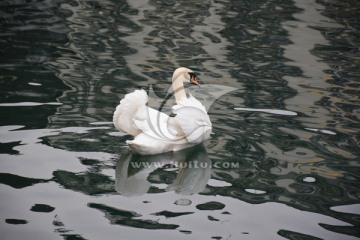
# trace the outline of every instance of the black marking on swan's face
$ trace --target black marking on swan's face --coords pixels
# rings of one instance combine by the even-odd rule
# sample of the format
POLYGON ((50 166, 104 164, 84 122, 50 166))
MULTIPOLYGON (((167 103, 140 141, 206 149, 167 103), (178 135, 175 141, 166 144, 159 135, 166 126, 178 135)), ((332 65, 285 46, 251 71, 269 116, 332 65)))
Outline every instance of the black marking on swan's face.
POLYGON ((188 72, 188 73, 190 77, 190 83, 191 83, 195 85, 200 86, 200 84, 197 79, 196 74, 193 72, 188 72))

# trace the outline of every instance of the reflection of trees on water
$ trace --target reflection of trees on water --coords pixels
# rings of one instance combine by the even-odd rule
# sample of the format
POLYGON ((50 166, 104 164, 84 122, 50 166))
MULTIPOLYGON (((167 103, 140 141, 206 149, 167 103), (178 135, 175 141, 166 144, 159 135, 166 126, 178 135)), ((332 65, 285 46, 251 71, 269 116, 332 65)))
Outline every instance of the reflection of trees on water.
MULTIPOLYGON (((210 110, 209 114, 214 125, 214 135, 205 145, 213 163, 225 161, 240 163, 240 169, 212 169, 213 178, 232 183, 230 187, 207 186, 200 194, 228 196, 254 204, 270 201, 280 202, 305 211, 318 212, 359 225, 355 215, 330 211, 331 206, 356 203, 359 198, 357 164, 355 160, 359 155, 355 127, 358 102, 356 84, 358 67, 352 31, 345 23, 349 20, 332 12, 329 3, 323 3, 329 10, 319 8, 319 12, 333 19, 322 21, 323 26, 295 26, 301 23, 294 16, 301 17, 302 10, 292 2, 254 1, 216 1, 195 4, 191 1, 166 1, 175 4, 166 4, 162 1, 150 1, 150 6, 142 3, 149 1, 77 1, 72 2, 59 1, 55 4, 39 2, 16 6, 17 11, 1 6, 5 13, 2 28, 12 33, 2 43, 2 59, 10 62, 1 71, 2 102, 54 102, 57 98, 63 105, 20 108, 7 108, 6 117, 1 119, 2 125, 13 124, 24 125, 29 128, 42 128, 47 124, 54 128, 83 126, 98 121, 108 122, 119 99, 126 93, 138 87, 147 88, 149 84, 154 84, 154 90, 165 95, 172 70, 179 65, 188 66, 199 72, 204 83, 222 84, 239 89, 218 100, 210 110), (302 70, 303 62, 290 58, 296 56, 294 40, 296 29, 307 30, 327 39, 326 45, 313 45, 308 42, 302 46, 308 57, 318 56, 309 63, 323 62, 320 69, 307 68, 302 70), (298 117, 287 117, 261 113, 240 113, 232 110, 241 107, 296 110, 298 117), (20 17, 24 23, 31 21, 33 30, 22 31, 23 25, 15 17, 20 17), (341 28, 326 27, 327 22, 333 20, 342 24, 341 28), (332 130, 336 135, 308 130, 318 128, 332 130), (38 15, 28 15, 32 8, 37 9, 38 15), (313 182, 303 181, 307 177, 314 178, 313 182), (41 86, 29 85, 29 82, 38 82, 41 86)), ((118 154, 127 137, 117 137, 107 134, 111 125, 104 128, 83 133, 68 132, 41 138, 44 144, 71 151, 104 151, 118 154)), ((78 173, 55 170, 53 180, 67 188, 90 195, 115 193, 114 181, 100 172, 109 168, 96 159, 80 159, 90 171, 78 173)), ((163 190, 150 186, 157 183, 173 183, 177 177, 175 173, 159 169, 150 173, 147 180, 150 185, 149 191, 158 192, 163 190)), ((2 175, 3 183, 12 186, 11 179, 22 180, 21 176, 2 175)), ((23 180, 31 185, 46 181, 32 178, 23 180)), ((351 16, 353 11, 340 4, 338 7, 351 16)), ((11 143, 11 148, 19 146, 23 138, 11 143)))
MULTIPOLYGON (((356 185, 348 185, 346 189, 343 188, 344 185, 338 183, 343 181, 346 176, 330 169, 326 170, 322 167, 312 167, 307 163, 291 163, 281 162, 273 158, 268 158, 261 161, 254 162, 244 159, 239 160, 240 165, 239 169, 213 169, 212 178, 224 180, 232 184, 232 187, 223 187, 219 188, 208 186, 209 190, 203 194, 229 196, 253 204, 260 204, 266 202, 278 202, 283 203, 304 211, 309 211, 328 215, 341 220, 351 223, 356 224, 356 214, 338 214, 330 209, 331 206, 353 204, 357 203, 356 189, 356 185), (248 192, 247 189, 254 189, 255 191, 248 192), (259 193, 255 192, 259 189, 259 193)), ((229 161, 232 161, 230 157, 229 161)))
MULTIPOLYGON (((172 70, 180 64, 192 67, 205 75, 200 77, 206 82, 215 84, 219 82, 240 89, 215 103, 210 112, 216 134, 206 144, 213 161, 240 162, 240 169, 213 169, 213 177, 232 183, 231 187, 207 187, 206 194, 229 196, 252 203, 271 201, 281 202, 306 211, 321 212, 339 218, 339 215, 329 210, 330 206, 356 202, 358 190, 355 185, 357 178, 350 165, 335 167, 346 163, 351 155, 351 142, 347 142, 347 136, 338 135, 334 136, 316 134, 304 129, 318 123, 324 128, 330 125, 322 119, 329 119, 327 103, 323 101, 327 90, 315 89, 309 85, 296 85, 298 79, 300 83, 316 82, 318 78, 305 76, 300 63, 292 65, 284 54, 284 49, 293 49, 294 45, 283 25, 295 21, 293 15, 302 12, 296 5, 286 3, 234 1, 230 2, 194 4, 186 1, 176 4, 163 5, 160 1, 152 2, 149 6, 141 1, 119 1, 114 9, 112 2, 85 4, 73 9, 74 13, 70 20, 73 32, 70 36, 73 43, 70 55, 79 56, 78 61, 72 61, 71 66, 66 60, 56 60, 70 66, 60 71, 59 76, 75 90, 65 93, 59 100, 65 104, 58 110, 65 115, 51 118, 55 126, 65 119, 77 124, 95 121, 108 121, 115 105, 122 95, 137 86, 147 87, 153 83, 155 91, 166 91, 172 70), (295 110, 300 118, 274 116, 270 114, 232 112, 230 108, 242 106, 259 108, 295 110), (244 189, 257 189, 266 192, 262 194, 248 193, 244 189), (297 79, 290 87, 285 78, 297 79), (315 182, 304 182, 305 177, 313 177, 315 182), (336 145, 342 141, 346 147, 341 149, 336 145), (315 111, 319 119, 312 118, 311 111, 315 111), (306 103, 299 102, 307 99, 317 99, 306 103), (303 94, 303 99, 296 98, 299 92, 303 94), (88 15, 81 14, 86 10, 88 15), (179 8, 186 10, 178 12, 179 8)), ((173 173, 159 170, 151 173, 149 183, 156 183, 155 178, 165 182, 169 177, 174 179, 173 173)), ((351 218, 351 215, 341 214, 342 218, 351 218)))

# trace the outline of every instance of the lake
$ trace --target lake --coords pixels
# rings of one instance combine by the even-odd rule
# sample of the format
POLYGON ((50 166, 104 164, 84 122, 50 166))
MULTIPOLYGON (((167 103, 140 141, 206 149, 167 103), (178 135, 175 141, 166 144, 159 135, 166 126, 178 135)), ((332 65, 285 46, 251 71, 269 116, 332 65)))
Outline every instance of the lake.
MULTIPOLYGON (((360 118, 360 59, 359 51, 360 19, 358 13, 360 1, 318 0, 251 1, 243 0, 150 0, 102 0, 96 1, 74 0, 3 0, 0 4, 0 198, 0 233, 3 239, 64 239, 68 240, 157 239, 342 239, 360 239, 360 155, 359 140, 360 118), (173 70, 180 66, 192 68, 200 80, 201 87, 187 87, 188 91, 205 104, 213 126, 211 138, 200 145, 178 152, 149 156, 132 155, 125 143, 133 137, 116 131, 112 123, 113 112, 123 97, 138 88, 149 92, 151 106, 158 108, 168 94, 173 70)), ((166 103, 170 107, 175 101, 170 97, 166 103)))

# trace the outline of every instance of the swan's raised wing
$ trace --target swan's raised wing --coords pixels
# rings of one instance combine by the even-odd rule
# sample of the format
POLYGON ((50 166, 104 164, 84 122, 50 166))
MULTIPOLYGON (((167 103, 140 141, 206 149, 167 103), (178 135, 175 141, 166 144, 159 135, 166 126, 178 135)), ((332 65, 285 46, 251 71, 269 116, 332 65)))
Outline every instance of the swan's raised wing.
POLYGON ((131 135, 136 136, 143 131, 137 127, 134 123, 134 118, 136 118, 138 114, 139 109, 145 108, 148 101, 148 97, 147 93, 143 90, 136 90, 133 92, 125 95, 125 97, 121 100, 119 105, 117 106, 113 116, 113 121, 114 125, 118 130, 123 131, 131 135))
POLYGON ((176 114, 175 119, 181 128, 188 142, 193 143, 200 143, 209 138, 212 129, 212 125, 208 115, 207 115, 205 107, 196 99, 191 95, 187 98, 183 98, 181 102, 178 103, 178 105, 174 106, 174 111, 172 111, 176 114))
POLYGON ((183 144, 186 140, 178 123, 172 118, 165 114, 147 106, 148 96, 144 90, 136 90, 133 92, 128 94, 121 100, 119 105, 117 106, 113 116, 113 123, 118 130, 123 131, 131 135, 136 136, 143 133, 154 139, 160 140, 169 143, 183 144))
POLYGON ((170 117, 166 114, 158 111, 152 108, 146 106, 142 106, 138 111, 135 118, 133 119, 134 125, 144 133, 154 139, 160 140, 167 143, 182 144, 186 140, 179 125, 174 119, 170 117))

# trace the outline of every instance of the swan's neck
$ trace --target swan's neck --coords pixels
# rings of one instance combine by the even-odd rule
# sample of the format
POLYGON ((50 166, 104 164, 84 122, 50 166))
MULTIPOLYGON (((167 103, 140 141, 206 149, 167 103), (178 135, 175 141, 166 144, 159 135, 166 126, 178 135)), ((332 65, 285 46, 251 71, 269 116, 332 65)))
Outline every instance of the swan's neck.
POLYGON ((174 93, 177 104, 178 103, 180 102, 182 98, 187 97, 186 94, 183 83, 184 79, 183 80, 184 76, 180 75, 182 76, 176 77, 178 78, 173 79, 172 86, 174 93))

